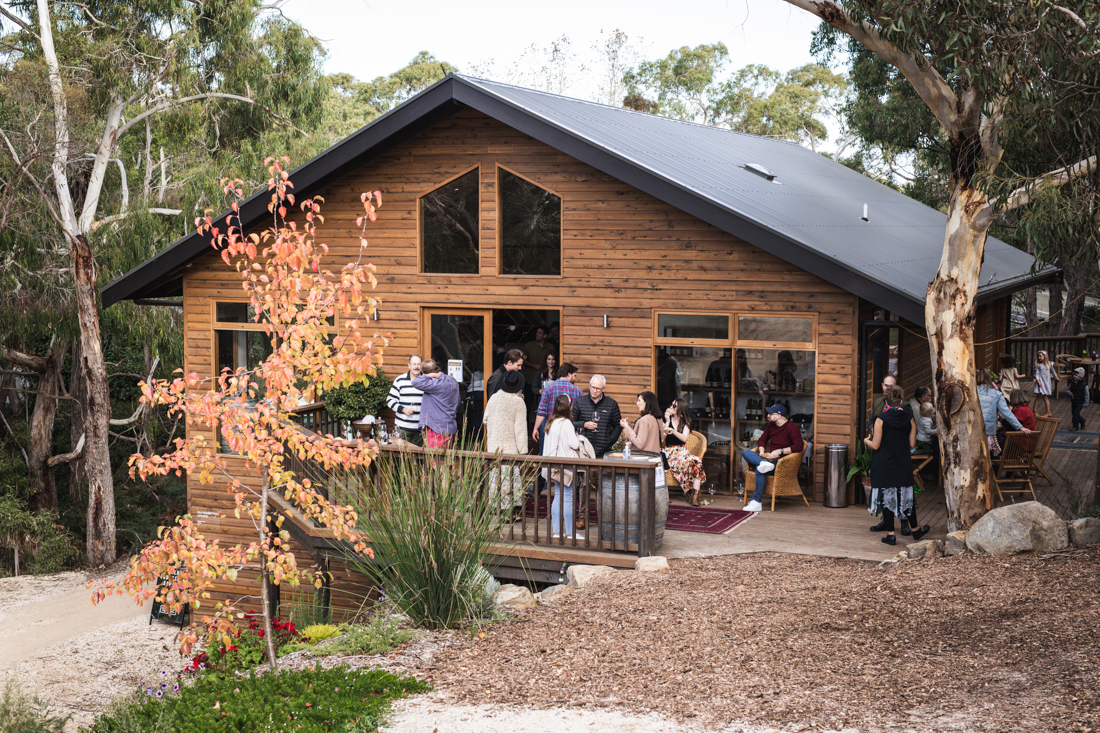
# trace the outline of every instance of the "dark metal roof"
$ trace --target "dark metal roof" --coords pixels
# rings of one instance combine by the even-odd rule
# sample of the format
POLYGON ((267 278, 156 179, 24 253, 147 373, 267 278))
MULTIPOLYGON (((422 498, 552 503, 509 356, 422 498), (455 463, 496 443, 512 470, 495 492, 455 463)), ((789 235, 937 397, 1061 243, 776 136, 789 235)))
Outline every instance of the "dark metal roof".
MULTIPOLYGON (((305 164, 292 174, 299 196, 308 195, 464 107, 473 108, 640 189, 910 321, 923 324, 927 286, 940 263, 946 227, 945 215, 819 154, 795 144, 670 119, 459 75, 450 75, 305 164), (771 181, 750 169, 758 165, 775 177, 771 181), (867 204, 868 221, 861 220, 867 204)), ((126 298, 177 296, 183 267, 204 253, 209 244, 193 234, 104 288, 104 305, 126 298)), ((1053 267, 1032 274, 1033 257, 991 236, 987 242, 979 303, 1057 276, 1053 267)), ((246 226, 266 214, 267 192, 260 193, 241 207, 246 226)))

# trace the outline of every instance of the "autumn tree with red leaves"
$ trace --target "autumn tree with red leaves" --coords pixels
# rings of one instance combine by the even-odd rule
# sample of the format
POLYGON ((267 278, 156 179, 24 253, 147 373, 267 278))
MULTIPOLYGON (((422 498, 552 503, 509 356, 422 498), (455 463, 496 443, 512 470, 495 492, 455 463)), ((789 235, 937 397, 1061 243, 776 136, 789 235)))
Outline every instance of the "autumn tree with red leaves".
MULTIPOLYGON (((292 417, 298 406, 332 389, 368 380, 381 362, 379 349, 385 339, 363 337, 359 322, 369 319, 379 302, 367 294, 376 284, 373 266, 363 262, 366 223, 376 220, 381 192, 361 195, 364 214, 355 220, 360 232, 360 257, 336 274, 321 267, 329 248, 316 240, 322 200, 318 196, 302 202, 303 223, 287 220, 288 208, 296 203, 285 160, 267 160, 273 225, 261 233, 244 233, 239 216, 239 201, 243 196, 241 180, 223 180, 224 191, 233 201, 224 232, 214 225, 210 211, 195 221, 200 233, 207 234, 225 262, 239 272, 257 323, 263 323, 272 354, 253 369, 242 367, 209 380, 196 374, 141 385, 145 405, 165 405, 170 415, 183 415, 191 429, 168 455, 130 456, 131 477, 188 473, 205 485, 224 480, 235 501, 235 515, 251 517, 257 534, 256 542, 230 548, 204 538, 190 515, 179 518, 177 526, 161 528, 157 539, 131 560, 131 569, 120 585, 103 584, 93 593, 93 603, 110 593, 128 593, 140 603, 152 597, 178 612, 184 603, 198 609, 210 595, 208 588, 216 579, 234 580, 245 566, 259 567, 261 604, 269 665, 277 669, 271 624, 273 612, 267 584, 322 583, 317 571, 298 567, 282 517, 271 510, 272 491, 286 498, 305 516, 367 556, 373 556, 356 531, 357 516, 351 507, 328 502, 310 481, 287 468, 288 453, 326 469, 366 467, 377 454, 376 443, 310 434, 299 429, 292 417), (258 489, 228 469, 222 442, 260 478, 258 489), (168 585, 152 591, 161 577, 172 577, 168 585)), ((225 640, 234 631, 233 616, 242 616, 233 603, 217 603, 198 625, 180 632, 180 653, 188 653, 202 633, 225 640)))

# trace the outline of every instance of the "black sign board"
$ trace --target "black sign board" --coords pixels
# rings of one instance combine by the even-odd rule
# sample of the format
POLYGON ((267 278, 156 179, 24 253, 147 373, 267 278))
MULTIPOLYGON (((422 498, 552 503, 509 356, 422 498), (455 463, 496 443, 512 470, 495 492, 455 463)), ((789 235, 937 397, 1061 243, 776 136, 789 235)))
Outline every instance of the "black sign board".
POLYGON ((182 630, 185 624, 185 618, 190 615, 189 604, 183 604, 178 611, 174 610, 171 604, 161 602, 156 599, 165 595, 170 589, 172 581, 178 577, 181 568, 177 568, 170 576, 161 576, 157 578, 157 591, 154 597, 150 615, 150 626, 155 618, 173 624, 178 624, 182 630))

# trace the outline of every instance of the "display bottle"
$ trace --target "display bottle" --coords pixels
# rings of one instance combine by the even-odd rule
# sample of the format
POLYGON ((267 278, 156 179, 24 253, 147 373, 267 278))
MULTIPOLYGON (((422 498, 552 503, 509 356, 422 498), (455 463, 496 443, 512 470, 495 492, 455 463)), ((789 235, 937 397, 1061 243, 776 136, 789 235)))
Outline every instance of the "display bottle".
POLYGON ((622 453, 623 459, 629 460, 631 457, 631 447, 629 441, 624 445, 622 453))

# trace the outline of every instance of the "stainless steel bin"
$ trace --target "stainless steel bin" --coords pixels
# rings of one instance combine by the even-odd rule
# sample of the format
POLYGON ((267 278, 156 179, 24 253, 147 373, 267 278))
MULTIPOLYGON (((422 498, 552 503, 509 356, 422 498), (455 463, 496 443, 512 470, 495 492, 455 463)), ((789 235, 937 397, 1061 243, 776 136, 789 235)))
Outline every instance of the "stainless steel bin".
POLYGON ((847 507, 847 485, 846 476, 848 457, 848 446, 844 444, 826 444, 825 449, 825 485, 824 506, 831 508, 842 508, 847 507))

